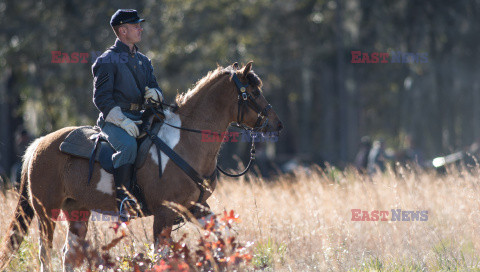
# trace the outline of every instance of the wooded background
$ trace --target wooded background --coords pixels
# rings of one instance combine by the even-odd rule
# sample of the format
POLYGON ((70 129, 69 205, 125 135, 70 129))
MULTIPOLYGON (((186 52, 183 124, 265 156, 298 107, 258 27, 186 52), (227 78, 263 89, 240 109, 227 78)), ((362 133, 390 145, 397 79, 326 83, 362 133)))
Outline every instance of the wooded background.
POLYGON ((478 51, 480 2, 475 0, 408 1, 332 0, 243 0, 237 1, 215 0, 112 1, 48 0, 0 0, 0 164, 7 170, 17 158, 14 152, 14 132, 23 125, 35 138, 65 126, 94 124, 98 113, 92 102, 91 58, 87 63, 52 63, 52 50, 69 53, 103 51, 114 43, 115 37, 109 25, 110 16, 119 8, 135 8, 146 20, 140 50, 151 59, 160 85, 170 102, 178 92, 183 92, 218 65, 227 66, 235 62, 244 63, 253 60, 255 72, 264 80, 264 93, 287 127, 276 144, 275 160, 280 164, 294 158, 307 163, 329 162, 342 167, 354 159, 361 136, 369 135, 374 139, 382 137, 391 148, 402 148, 406 137, 410 136, 427 158, 461 149, 480 137, 480 92, 478 51), (427 53, 427 63, 385 63, 353 64, 351 51, 427 53))

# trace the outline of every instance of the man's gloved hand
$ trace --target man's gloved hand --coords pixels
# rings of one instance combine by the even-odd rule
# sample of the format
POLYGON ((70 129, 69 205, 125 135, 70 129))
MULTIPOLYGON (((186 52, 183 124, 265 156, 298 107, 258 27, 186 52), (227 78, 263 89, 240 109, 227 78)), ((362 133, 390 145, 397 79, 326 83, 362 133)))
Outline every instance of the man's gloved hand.
POLYGON ((120 108, 120 107, 117 106, 110 110, 110 111, 105 119, 106 122, 109 122, 125 130, 131 136, 136 138, 139 134, 139 130, 137 126, 138 124, 142 124, 141 120, 137 121, 133 121, 124 115, 120 108))
POLYGON ((120 123, 120 127, 126 131, 130 136, 135 137, 135 138, 139 136, 139 130, 137 126, 137 125, 142 124, 142 122, 141 120, 137 121, 132 121, 131 119, 127 118, 126 118, 120 123))
POLYGON ((146 91, 144 97, 147 102, 149 98, 155 101, 162 102, 163 102, 163 96, 159 89, 146 87, 145 88, 146 91))

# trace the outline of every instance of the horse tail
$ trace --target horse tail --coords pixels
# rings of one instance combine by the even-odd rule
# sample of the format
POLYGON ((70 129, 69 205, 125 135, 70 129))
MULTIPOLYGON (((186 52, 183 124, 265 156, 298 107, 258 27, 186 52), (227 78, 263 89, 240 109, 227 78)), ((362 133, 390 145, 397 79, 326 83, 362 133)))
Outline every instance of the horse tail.
POLYGON ((27 149, 23 158, 22 170, 21 174, 20 197, 15 211, 13 220, 11 222, 6 234, 2 240, 2 244, 0 247, 0 272, 5 269, 14 253, 19 249, 24 237, 28 232, 29 227, 35 213, 34 209, 31 203, 29 195, 29 175, 30 165, 38 145, 42 138, 37 138, 27 149))

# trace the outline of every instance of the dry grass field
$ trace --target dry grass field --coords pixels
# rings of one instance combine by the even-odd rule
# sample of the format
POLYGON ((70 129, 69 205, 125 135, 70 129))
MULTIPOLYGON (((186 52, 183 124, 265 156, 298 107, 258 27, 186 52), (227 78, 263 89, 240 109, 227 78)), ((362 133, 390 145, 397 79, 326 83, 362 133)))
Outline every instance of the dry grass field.
MULTIPOLYGON (((220 213, 224 210, 233 210, 240 215, 241 222, 235 225, 234 235, 245 244, 250 241, 253 258, 248 270, 287 271, 480 271, 480 168, 472 171, 452 170, 445 175, 402 169, 395 174, 391 171, 371 177, 363 176, 352 170, 339 171, 331 167, 324 171, 314 167, 307 169, 298 169, 295 173, 282 176, 268 182, 254 178, 228 179, 221 177, 218 187, 209 203, 214 212, 220 213), (389 211, 388 221, 352 221, 352 208, 364 211, 389 211), (392 209, 406 211, 428 211, 427 221, 392 221, 392 209)), ((126 238, 110 251, 114 256, 131 256, 138 252, 146 252, 152 241, 152 217, 134 221, 128 226, 130 230, 126 238)), ((38 269, 37 250, 38 231, 34 220, 29 236, 7 271, 30 271, 38 269)), ((90 224, 88 236, 94 247, 105 245, 116 236, 108 223, 96 222, 90 224)), ((14 193, 8 193, 7 197, 0 195, 2 222, 0 230, 3 237, 16 204, 14 193)), ((61 252, 67 227, 60 225, 57 229, 54 245, 54 266, 61 270, 61 252)), ((192 244, 201 234, 196 226, 188 224, 173 234, 178 239, 186 232, 192 244)))

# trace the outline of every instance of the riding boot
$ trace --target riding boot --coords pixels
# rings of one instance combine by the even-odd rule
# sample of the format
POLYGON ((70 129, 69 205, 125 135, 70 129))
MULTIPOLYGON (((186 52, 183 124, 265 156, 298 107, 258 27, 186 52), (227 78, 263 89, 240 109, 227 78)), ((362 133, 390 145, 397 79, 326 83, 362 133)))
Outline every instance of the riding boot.
POLYGON ((127 210, 128 206, 131 208, 135 208, 137 204, 135 200, 129 197, 127 193, 132 189, 132 180, 134 168, 134 164, 126 164, 114 169, 114 180, 116 188, 117 188, 116 193, 116 197, 119 213, 119 217, 120 221, 125 222, 129 220, 130 216, 127 210))

